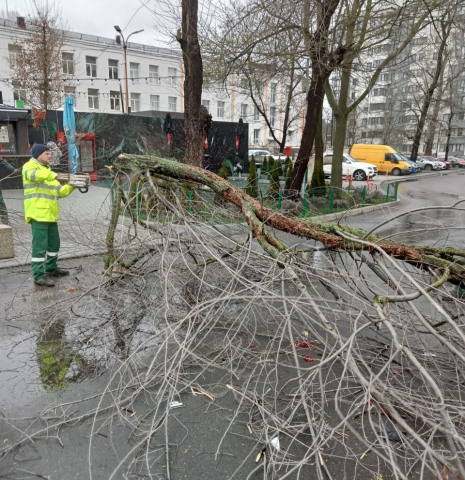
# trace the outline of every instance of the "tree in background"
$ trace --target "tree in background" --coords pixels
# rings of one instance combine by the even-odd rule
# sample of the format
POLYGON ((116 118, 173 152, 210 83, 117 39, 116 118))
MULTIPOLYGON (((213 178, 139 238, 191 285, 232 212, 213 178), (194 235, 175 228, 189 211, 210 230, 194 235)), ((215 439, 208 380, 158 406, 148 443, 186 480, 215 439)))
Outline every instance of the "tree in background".
POLYGON ((10 57, 13 84, 22 88, 25 93, 25 102, 28 106, 40 111, 62 107, 63 101, 62 91, 64 86, 62 75, 62 60, 61 51, 63 44, 63 32, 60 12, 54 4, 48 0, 32 0, 34 11, 27 21, 26 35, 15 43, 17 49, 13 58, 10 57))
POLYGON ((263 161, 262 168, 262 174, 267 173, 268 171, 269 166, 267 158, 265 157, 263 161))
POLYGON ((258 185, 256 165, 255 162, 254 157, 252 157, 249 167, 249 171, 245 190, 247 194, 254 198, 258 197, 258 185))

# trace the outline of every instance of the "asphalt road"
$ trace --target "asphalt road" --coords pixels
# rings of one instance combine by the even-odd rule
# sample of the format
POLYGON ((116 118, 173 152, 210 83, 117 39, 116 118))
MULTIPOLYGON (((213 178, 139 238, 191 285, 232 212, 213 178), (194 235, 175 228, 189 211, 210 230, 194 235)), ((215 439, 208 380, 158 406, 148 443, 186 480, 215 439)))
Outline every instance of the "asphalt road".
MULTIPOLYGON (((454 246, 463 248, 463 235, 465 228, 465 218, 464 211, 441 208, 420 211, 403 216, 396 220, 391 220, 399 215, 416 209, 436 207, 449 207, 465 199, 465 172, 460 171, 449 174, 423 178, 419 175, 410 177, 399 185, 398 196, 400 200, 398 204, 347 219, 347 225, 370 230, 387 221, 392 221, 376 229, 376 233, 382 235, 394 235, 393 239, 410 243, 425 244, 434 244, 438 246, 454 246)), ((465 202, 456 208, 465 209, 465 202)))

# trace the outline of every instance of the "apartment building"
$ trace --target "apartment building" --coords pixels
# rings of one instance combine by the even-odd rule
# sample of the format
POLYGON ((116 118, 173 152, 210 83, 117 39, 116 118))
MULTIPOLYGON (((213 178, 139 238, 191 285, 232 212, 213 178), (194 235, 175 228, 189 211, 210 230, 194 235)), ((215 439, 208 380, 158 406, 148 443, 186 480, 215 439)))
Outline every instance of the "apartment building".
MULTIPOLYGON (((131 42, 127 43, 128 99, 125 93, 125 75, 122 39, 117 35, 113 39, 68 31, 64 31, 64 42, 61 53, 62 59, 63 96, 73 96, 76 111, 123 114, 123 102, 129 102, 131 112, 157 112, 163 115, 167 112, 184 113, 184 94, 183 89, 184 75, 182 57, 180 50, 155 47, 131 42)), ((240 77, 233 75, 224 82, 218 82, 205 79, 202 103, 206 106, 215 121, 239 122, 239 117, 249 124, 249 146, 273 148, 273 140, 270 135, 269 127, 243 88, 240 88, 240 77)), ((3 54, 0 71, 2 97, 5 104, 14 105, 15 100, 25 100, 24 86, 13 82, 10 65, 18 51, 17 41, 26 36, 29 26, 23 18, 15 20, 0 19, 0 50, 3 54)), ((285 79, 280 82, 270 82, 265 86, 267 101, 265 106, 269 120, 277 135, 282 135, 285 79)), ((297 121, 288 130, 288 145, 299 145, 303 122, 297 121)), ((300 109, 294 116, 300 116, 300 109)))
MULTIPOLYGON (((439 53, 439 41, 435 27, 430 25, 420 32, 402 53, 383 70, 375 86, 357 111, 357 127, 353 143, 389 144, 399 151, 408 153, 412 150, 413 139, 425 96, 435 70, 439 53)), ((455 31, 448 42, 447 60, 441 83, 437 89, 430 106, 420 145, 420 152, 426 151, 428 145, 434 154, 441 155, 445 153, 447 137, 450 129, 449 154, 463 155, 465 151, 465 86, 464 37, 463 32, 455 31)), ((371 51, 366 53, 354 75, 352 88, 359 93, 366 85, 373 72, 381 63, 388 53, 397 47, 399 41, 394 34, 392 39, 375 46, 371 51)))

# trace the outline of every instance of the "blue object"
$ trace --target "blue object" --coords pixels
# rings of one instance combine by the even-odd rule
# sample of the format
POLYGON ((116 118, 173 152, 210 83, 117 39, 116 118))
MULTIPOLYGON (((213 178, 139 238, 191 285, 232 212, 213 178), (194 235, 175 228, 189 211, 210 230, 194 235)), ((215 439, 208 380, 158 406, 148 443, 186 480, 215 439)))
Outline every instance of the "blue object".
POLYGON ((416 163, 410 160, 405 160, 411 165, 412 169, 411 167, 411 173, 415 173, 419 171, 419 168, 418 168, 416 163))
POLYGON ((63 122, 64 132, 67 140, 68 150, 68 160, 69 170, 72 174, 77 172, 79 153, 76 144, 76 130, 74 110, 74 99, 71 97, 66 97, 65 102, 63 114, 63 122))

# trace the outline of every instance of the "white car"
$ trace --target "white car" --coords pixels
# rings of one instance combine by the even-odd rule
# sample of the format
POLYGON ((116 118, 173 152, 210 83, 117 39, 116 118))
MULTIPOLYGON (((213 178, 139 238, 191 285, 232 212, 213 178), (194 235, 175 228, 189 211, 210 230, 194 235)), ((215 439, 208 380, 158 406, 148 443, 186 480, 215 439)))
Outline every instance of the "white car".
POLYGON ((287 158, 283 155, 279 154, 280 155, 275 155, 270 152, 266 150, 260 149, 249 149, 248 152, 248 156, 250 160, 252 156, 261 158, 264 157, 271 157, 275 160, 283 160, 283 161, 287 158))
POLYGON ((416 162, 420 167, 423 170, 431 171, 434 170, 439 170, 445 168, 445 163, 444 165, 440 162, 431 160, 424 157, 417 157, 416 162))
MULTIPOLYGON (((343 178, 348 174, 355 180, 360 181, 364 181, 368 178, 372 179, 378 175, 377 167, 371 164, 363 162, 359 162, 348 154, 344 152, 343 157, 343 178)), ((323 168, 326 179, 331 177, 332 160, 333 155, 331 151, 324 154, 323 168)))

